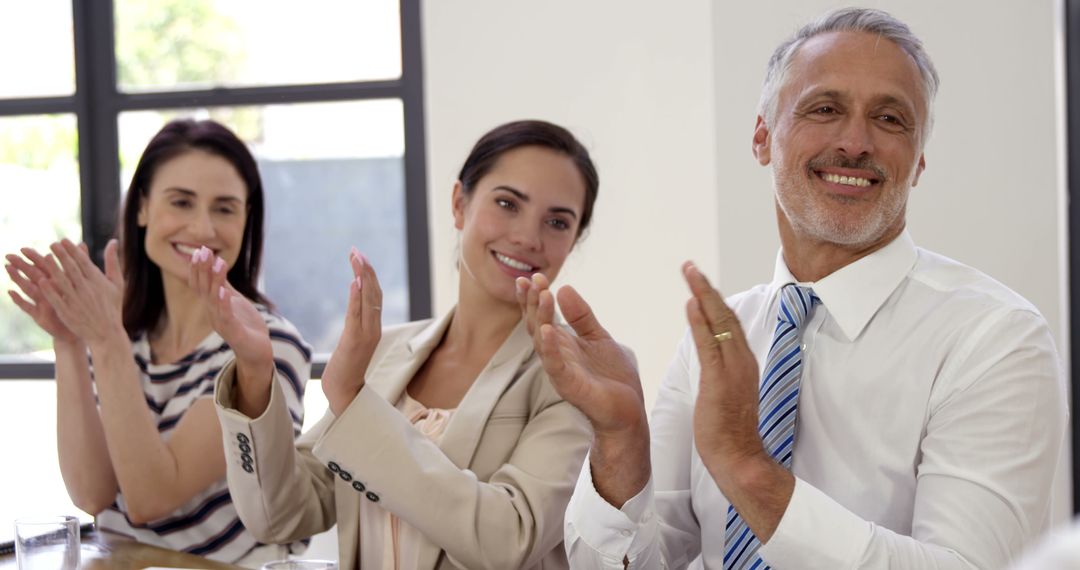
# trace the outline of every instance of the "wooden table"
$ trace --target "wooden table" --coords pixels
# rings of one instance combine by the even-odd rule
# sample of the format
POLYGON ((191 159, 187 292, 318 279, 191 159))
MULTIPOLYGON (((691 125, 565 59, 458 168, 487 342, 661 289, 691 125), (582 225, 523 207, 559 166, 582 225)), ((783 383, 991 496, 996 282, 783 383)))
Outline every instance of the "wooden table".
MULTIPOLYGON (((149 567, 219 570, 243 570, 242 567, 214 561, 195 555, 170 550, 146 544, 136 542, 129 538, 103 531, 96 531, 82 536, 81 561, 81 570, 138 570, 149 567)), ((15 553, 0 556, 0 570, 15 570, 17 566, 15 553)))

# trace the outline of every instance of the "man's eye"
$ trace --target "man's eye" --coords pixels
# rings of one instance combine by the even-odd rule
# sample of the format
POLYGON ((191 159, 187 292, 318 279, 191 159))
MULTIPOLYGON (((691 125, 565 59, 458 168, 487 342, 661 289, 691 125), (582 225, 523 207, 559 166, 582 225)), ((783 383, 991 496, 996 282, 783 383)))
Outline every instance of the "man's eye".
POLYGON ((826 106, 820 106, 814 109, 814 113, 821 114, 831 114, 835 113, 835 109, 833 107, 825 105, 826 106))

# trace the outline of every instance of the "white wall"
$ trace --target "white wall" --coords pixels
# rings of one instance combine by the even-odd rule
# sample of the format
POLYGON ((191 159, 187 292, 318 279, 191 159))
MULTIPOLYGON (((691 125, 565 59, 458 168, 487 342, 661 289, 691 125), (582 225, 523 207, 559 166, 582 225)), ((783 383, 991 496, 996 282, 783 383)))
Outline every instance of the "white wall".
MULTIPOLYGON (((439 312, 452 304, 457 291, 453 260, 455 238, 449 216, 450 187, 473 140, 492 125, 515 118, 538 117, 562 123, 579 135, 591 150, 600 170, 601 188, 593 232, 569 263, 560 281, 578 286, 616 337, 636 350, 650 403, 684 326, 683 304, 687 296, 678 272, 681 261, 694 258, 729 294, 770 278, 777 246, 770 173, 751 158, 750 143, 763 68, 774 46, 806 20, 839 3, 820 0, 760 0, 756 2, 564 0, 534 4, 493 0, 424 3, 425 77, 435 306, 439 312)), ((1062 347, 1065 339, 1059 214, 1060 187, 1055 78, 1055 10, 1053 1, 957 0, 950 2, 868 0, 862 4, 885 9, 907 22, 923 39, 942 76, 935 132, 926 150, 927 169, 909 204, 909 227, 918 244, 980 268, 1032 300, 1048 319, 1062 347)), ((1056 496, 1057 518, 1065 517, 1070 500, 1064 475, 1056 496)))
POLYGON ((585 142, 597 164, 601 181, 592 230, 570 258, 558 283, 573 283, 593 305, 598 316, 619 340, 635 349, 646 381, 655 383, 665 369, 684 328, 683 306, 687 296, 679 272, 684 259, 696 259, 709 274, 716 274, 719 242, 716 218, 719 196, 716 192, 711 10, 707 0, 678 3, 562 0, 540 3, 473 0, 466 2, 426 2, 423 7, 431 249, 436 311, 446 310, 456 300, 455 237, 450 210, 451 187, 472 144, 485 131, 501 122, 522 118, 542 118, 567 126, 585 142))

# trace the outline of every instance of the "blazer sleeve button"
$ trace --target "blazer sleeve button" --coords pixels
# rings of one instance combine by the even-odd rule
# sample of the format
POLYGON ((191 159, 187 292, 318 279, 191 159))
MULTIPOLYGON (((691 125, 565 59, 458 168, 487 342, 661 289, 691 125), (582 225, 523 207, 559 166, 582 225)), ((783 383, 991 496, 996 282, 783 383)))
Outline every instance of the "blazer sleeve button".
POLYGON ((248 473, 253 473, 254 469, 253 464, 251 463, 244 463, 242 466, 243 470, 248 473))
POLYGON ((248 437, 244 434, 242 433, 238 433, 236 437, 236 438, 240 443, 245 444, 249 443, 250 441, 248 437))
POLYGON ((241 461, 244 463, 251 463, 253 462, 253 458, 248 454, 247 453, 243 453, 242 455, 241 453, 241 461))
POLYGON ((379 502, 380 499, 378 495, 373 492, 369 491, 365 494, 366 498, 373 502, 379 502))
POLYGON ((339 476, 343 481, 348 482, 352 480, 353 478, 351 474, 346 471, 342 470, 339 472, 339 476))
POLYGON ((328 463, 328 469, 333 473, 338 473, 341 471, 339 465, 332 461, 328 463))
POLYGON ((366 489, 365 485, 362 482, 358 481, 353 481, 351 486, 357 491, 363 493, 366 489))
POLYGON ((244 443, 242 443, 238 446, 242 453, 249 453, 251 452, 251 448, 248 444, 244 443))

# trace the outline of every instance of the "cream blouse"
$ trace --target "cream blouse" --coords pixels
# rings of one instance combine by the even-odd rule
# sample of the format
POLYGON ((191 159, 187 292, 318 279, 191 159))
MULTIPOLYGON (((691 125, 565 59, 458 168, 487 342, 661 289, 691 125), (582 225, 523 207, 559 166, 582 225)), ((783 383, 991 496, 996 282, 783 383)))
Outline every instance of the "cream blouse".
MULTIPOLYGON (((381 527, 383 538, 382 570, 415 570, 419 551, 420 532, 407 522, 401 520, 375 503, 365 501, 362 506, 360 516, 360 528, 372 528, 381 527)), ((427 408, 408 394, 406 389, 395 406, 418 430, 438 445, 449 422, 456 409, 427 408)))

